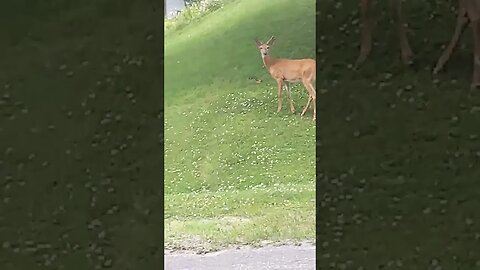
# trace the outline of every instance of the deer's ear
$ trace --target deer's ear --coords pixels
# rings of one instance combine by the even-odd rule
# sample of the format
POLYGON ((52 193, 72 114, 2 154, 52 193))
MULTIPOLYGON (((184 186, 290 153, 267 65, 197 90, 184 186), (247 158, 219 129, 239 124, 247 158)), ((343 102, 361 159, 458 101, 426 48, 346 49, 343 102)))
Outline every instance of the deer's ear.
POLYGON ((273 44, 276 39, 273 35, 268 41, 266 44, 270 46, 271 45, 273 44))
POLYGON ((257 47, 260 47, 261 46, 261 42, 257 39, 259 38, 255 38, 254 40, 257 47))

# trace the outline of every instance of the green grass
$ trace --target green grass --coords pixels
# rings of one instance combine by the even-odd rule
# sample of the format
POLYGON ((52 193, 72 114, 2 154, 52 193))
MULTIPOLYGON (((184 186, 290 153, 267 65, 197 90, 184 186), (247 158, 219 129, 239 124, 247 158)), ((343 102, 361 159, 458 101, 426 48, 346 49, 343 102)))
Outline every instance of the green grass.
POLYGON ((376 11, 378 22, 375 31, 376 45, 370 58, 359 71, 350 69, 359 54, 358 1, 342 2, 328 0, 319 2, 321 13, 317 24, 321 49, 317 60, 322 69, 317 86, 320 94, 318 101, 319 145, 320 175, 319 180, 320 220, 318 227, 320 238, 318 245, 320 256, 317 267, 347 269, 479 269, 478 255, 473 250, 480 244, 479 185, 480 92, 469 90, 472 71, 471 30, 467 29, 460 47, 442 73, 434 78, 430 73, 441 52, 441 45, 448 43, 455 25, 455 14, 450 9, 457 1, 407 1, 404 6, 406 17, 411 29, 410 40, 416 56, 414 65, 408 69, 401 66, 394 25, 390 23, 387 4, 378 4, 376 11))
POLYGON ((308 116, 301 120, 298 112, 307 101, 306 89, 297 85, 292 91, 297 113, 293 115, 288 112, 288 104, 284 94, 284 104, 282 112, 276 114, 276 87, 266 70, 262 68, 262 62, 254 41, 255 36, 265 40, 275 34, 278 43, 272 47, 272 54, 277 57, 298 58, 314 57, 315 49, 314 38, 315 2, 311 0, 293 1, 282 0, 276 1, 240 0, 227 3, 224 8, 212 12, 196 23, 167 33, 165 42, 165 248, 207 251, 231 245, 256 244, 266 241, 282 242, 291 241, 314 240, 315 230, 315 126, 311 119, 312 112, 308 111, 308 116), (257 77, 263 80, 262 84, 256 85, 249 77, 257 77))
POLYGON ((64 0, 60 1, 5 1, 0 9, 2 40, 0 44, 0 191, 0 269, 94 269, 105 266, 114 269, 152 269, 160 267, 161 235, 158 225, 162 223, 160 202, 162 192, 157 171, 153 170, 162 162, 160 105, 163 85, 158 76, 161 66, 160 7, 154 13, 149 2, 115 1, 108 0, 79 2, 64 0))

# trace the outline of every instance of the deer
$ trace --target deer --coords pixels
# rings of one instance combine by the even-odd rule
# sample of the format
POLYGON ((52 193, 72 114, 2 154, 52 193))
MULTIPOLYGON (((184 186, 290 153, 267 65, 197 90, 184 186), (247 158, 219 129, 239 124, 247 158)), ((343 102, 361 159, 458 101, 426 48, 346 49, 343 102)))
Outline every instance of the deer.
MULTIPOLYGON (((475 88, 480 85, 480 3, 476 0, 458 0, 457 21, 454 33, 449 44, 440 57, 432 73, 436 74, 442 69, 450 58, 468 22, 472 25, 474 45, 473 52, 474 67, 473 68, 473 76, 471 88, 475 88)), ((372 36, 373 20, 370 12, 371 8, 372 0, 360 0, 361 34, 360 54, 354 66, 359 67, 367 59, 372 47, 372 36)), ((407 28, 404 21, 401 5, 401 0, 390 0, 391 6, 393 8, 396 19, 397 37, 398 35, 402 61, 405 65, 411 64, 413 55, 407 36, 407 28)))
POLYGON ((270 56, 269 52, 270 48, 275 42, 276 39, 273 35, 268 41, 264 43, 255 38, 255 43, 260 52, 264 66, 268 71, 272 77, 277 83, 278 91, 277 95, 278 101, 277 113, 281 111, 282 107, 282 92, 284 87, 285 87, 289 97, 291 113, 296 113, 291 95, 290 83, 302 82, 308 93, 308 100, 306 105, 301 114, 302 118, 312 102, 313 106, 313 122, 316 118, 316 91, 313 82, 316 81, 316 61, 313 59, 290 59, 274 58, 270 56))

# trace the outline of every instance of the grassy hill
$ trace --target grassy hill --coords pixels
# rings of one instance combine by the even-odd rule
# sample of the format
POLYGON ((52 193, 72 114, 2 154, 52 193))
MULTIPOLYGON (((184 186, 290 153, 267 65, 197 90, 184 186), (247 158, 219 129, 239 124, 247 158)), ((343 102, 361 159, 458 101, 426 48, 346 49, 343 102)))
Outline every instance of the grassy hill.
POLYGON ((162 38, 159 34, 161 5, 153 6, 147 1, 76 1, 62 0, 58 1, 3 1, 0 10, 0 155, 0 269, 11 269, 152 269, 160 267, 161 246, 161 208, 159 204, 162 195, 158 171, 154 171, 163 160, 160 144, 162 83, 158 75, 161 69, 162 38))
POLYGON ((365 65, 358 72, 351 68, 359 52, 358 1, 339 1, 327 0, 318 2, 321 13, 317 25, 320 52, 317 60, 323 68, 317 84, 319 95, 318 101, 319 145, 320 175, 319 179, 321 206, 319 213, 320 253, 319 268, 324 269, 477 269, 479 264, 478 255, 473 251, 479 244, 480 237, 479 194, 479 179, 480 92, 469 90, 472 71, 471 29, 467 29, 460 46, 443 72, 436 77, 430 73, 441 52, 441 46, 448 43, 455 25, 455 14, 452 9, 458 1, 406 1, 404 7, 412 48, 416 54, 414 66, 406 68, 401 65, 394 25, 390 21, 389 3, 378 3, 376 9, 377 19, 374 51, 365 65))
POLYGON ((253 40, 256 36, 265 40, 274 34, 278 39, 271 51, 273 56, 289 58, 315 57, 315 0, 292 1, 286 0, 270 1, 240 0, 228 1, 224 7, 181 29, 167 32, 165 39, 165 226, 166 248, 208 250, 231 244, 250 244, 265 241, 281 242, 314 238, 315 226, 315 127, 311 120, 311 110, 305 119, 300 118, 298 111, 306 104, 307 98, 306 90, 300 86, 295 87, 292 92, 297 111, 294 115, 288 112, 285 98, 282 112, 277 114, 276 85, 262 65, 261 58, 253 40), (258 77, 264 81, 258 85, 248 77, 258 77))

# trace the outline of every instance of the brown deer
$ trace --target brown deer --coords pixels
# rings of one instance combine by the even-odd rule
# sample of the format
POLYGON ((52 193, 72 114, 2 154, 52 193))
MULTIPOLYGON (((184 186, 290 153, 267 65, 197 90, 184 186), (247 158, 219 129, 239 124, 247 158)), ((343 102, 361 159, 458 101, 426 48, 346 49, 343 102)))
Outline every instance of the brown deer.
POLYGON ((313 59, 286 59, 274 58, 269 55, 269 50, 276 38, 272 36, 266 43, 262 43, 256 37, 255 42, 261 54, 264 65, 272 76, 272 78, 276 80, 278 88, 278 105, 277 112, 280 112, 282 107, 282 90, 285 85, 290 101, 290 111, 294 114, 295 110, 291 96, 290 82, 302 82, 308 93, 308 100, 306 105, 301 114, 302 118, 313 100, 313 120, 316 120, 316 91, 313 83, 316 79, 316 61, 313 59))
MULTIPOLYGON (((454 33, 449 44, 440 57, 434 69, 433 73, 438 73, 444 66, 449 59, 456 45, 468 22, 472 24, 474 45, 474 61, 472 88, 480 85, 480 4, 479 0, 458 0, 457 23, 454 33)), ((371 5, 373 0, 360 0, 360 9, 362 26, 361 31, 361 39, 360 54, 356 62, 357 67, 363 63, 367 58, 371 50, 372 44, 372 36, 373 20, 371 14, 371 5)), ((410 63, 413 54, 408 41, 406 30, 401 8, 401 0, 390 0, 396 19, 397 34, 399 39, 402 61, 406 64, 410 63)))

